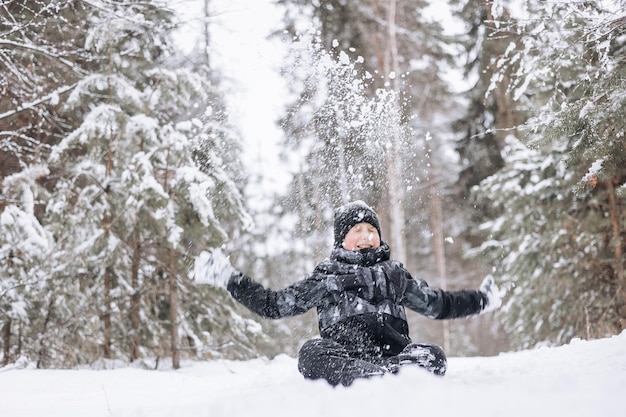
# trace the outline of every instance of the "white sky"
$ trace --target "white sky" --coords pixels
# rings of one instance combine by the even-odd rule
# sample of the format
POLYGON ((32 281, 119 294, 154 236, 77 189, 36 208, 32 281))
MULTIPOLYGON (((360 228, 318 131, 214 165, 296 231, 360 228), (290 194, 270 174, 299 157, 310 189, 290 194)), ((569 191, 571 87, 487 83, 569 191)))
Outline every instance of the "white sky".
POLYGON ((231 114, 233 124, 239 129, 248 147, 244 156, 245 161, 256 161, 255 166, 260 163, 264 173, 269 174, 267 167, 275 167, 278 162, 277 155, 276 141, 282 137, 282 132, 276 124, 276 120, 282 112, 283 100, 287 93, 285 82, 278 74, 279 65, 283 62, 283 50, 278 40, 271 41, 267 39, 271 31, 281 27, 280 20, 282 16, 269 0, 211 0, 211 8, 216 14, 213 21, 211 42, 214 53, 211 65, 223 74, 225 95, 231 114))

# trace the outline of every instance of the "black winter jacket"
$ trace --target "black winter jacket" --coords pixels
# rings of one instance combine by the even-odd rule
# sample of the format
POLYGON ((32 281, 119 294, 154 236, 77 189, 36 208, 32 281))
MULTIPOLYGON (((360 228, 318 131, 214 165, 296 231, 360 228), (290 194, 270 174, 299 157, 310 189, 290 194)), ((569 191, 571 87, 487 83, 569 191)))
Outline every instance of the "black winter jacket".
POLYGON ((232 275, 227 288, 234 298, 262 317, 274 319, 302 314, 312 308, 317 308, 320 335, 338 342, 350 349, 364 354, 388 356, 397 355, 411 340, 409 336, 405 307, 434 319, 449 319, 478 314, 486 303, 486 296, 479 291, 445 291, 438 289, 431 289, 425 281, 413 278, 400 262, 389 260, 389 246, 384 243, 377 249, 367 249, 356 252, 338 248, 333 249, 330 258, 319 264, 312 274, 284 289, 277 291, 267 289, 243 274, 232 275))

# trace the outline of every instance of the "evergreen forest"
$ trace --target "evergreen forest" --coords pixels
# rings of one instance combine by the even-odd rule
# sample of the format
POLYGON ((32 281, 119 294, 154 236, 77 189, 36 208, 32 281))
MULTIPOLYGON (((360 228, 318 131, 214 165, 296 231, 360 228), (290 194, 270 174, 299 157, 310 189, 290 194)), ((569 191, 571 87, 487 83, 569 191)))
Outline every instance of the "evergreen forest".
POLYGON ((287 50, 279 71, 289 88, 279 125, 281 157, 289 171, 289 185, 284 192, 266 192, 267 205, 254 203, 249 190, 262 190, 264 178, 253 174, 242 155, 249 150, 238 126, 232 124, 223 74, 212 64, 215 51, 209 34, 216 18, 214 0, 0 0, 0 367, 27 357, 41 368, 108 367, 117 362, 153 367, 163 360, 178 368, 183 360, 242 359, 286 353, 294 356, 303 342, 318 335, 315 312, 279 321, 261 320, 231 299, 227 292, 193 282, 193 265, 200 252, 222 247, 236 267, 270 288, 279 289, 303 277, 330 253, 334 208, 353 200, 365 200, 380 214, 384 239, 411 274, 443 289, 475 288, 490 273, 506 294, 501 310, 475 318, 440 322, 409 314, 412 339, 440 344, 452 356, 486 355, 618 334, 626 328, 626 8, 623 0, 576 1, 510 0, 270 0, 282 14, 282 24, 270 35, 287 50), (191 52, 177 45, 176 34, 188 23, 179 10, 192 5, 202 10, 200 40, 191 52))

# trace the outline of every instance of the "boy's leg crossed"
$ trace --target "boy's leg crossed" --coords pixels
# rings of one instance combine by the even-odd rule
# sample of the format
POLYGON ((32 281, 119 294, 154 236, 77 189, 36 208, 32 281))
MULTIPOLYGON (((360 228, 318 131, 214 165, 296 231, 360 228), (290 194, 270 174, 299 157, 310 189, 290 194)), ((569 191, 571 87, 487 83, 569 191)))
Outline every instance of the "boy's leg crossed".
POLYGON ((350 355, 350 352, 342 345, 334 341, 326 339, 314 339, 306 342, 299 351, 298 358, 298 368, 304 377, 310 379, 324 379, 334 386, 341 384, 346 386, 351 384, 355 379, 378 375, 382 375, 390 371, 385 367, 350 355))

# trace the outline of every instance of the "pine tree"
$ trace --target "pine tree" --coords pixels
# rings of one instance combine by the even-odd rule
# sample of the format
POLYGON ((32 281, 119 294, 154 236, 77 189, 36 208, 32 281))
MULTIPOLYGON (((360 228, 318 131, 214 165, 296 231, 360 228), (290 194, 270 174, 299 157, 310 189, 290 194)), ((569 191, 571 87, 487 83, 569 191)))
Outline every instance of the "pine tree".
MULTIPOLYGON (((80 38, 85 42, 80 54, 90 62, 77 64, 81 69, 69 95, 59 95, 55 116, 62 121, 62 133, 42 156, 44 176, 26 171, 5 184, 5 194, 17 197, 2 213, 4 232, 0 240, 3 256, 10 260, 18 256, 2 278, 2 303, 15 306, 2 320, 4 361, 20 353, 37 360, 40 367, 92 364, 100 359, 129 359, 172 357, 174 367, 178 367, 182 356, 205 358, 217 355, 244 358, 256 353, 256 344, 264 339, 256 324, 239 316, 238 310, 223 292, 195 286, 189 271, 195 257, 201 250, 221 245, 235 229, 249 222, 235 178, 240 175, 239 140, 224 122, 219 103, 214 106, 211 99, 218 95, 205 72, 193 71, 180 66, 171 43, 172 12, 160 2, 107 2, 105 7, 97 1, 87 4, 80 38), (5 238, 23 236, 24 244, 47 237, 51 243, 29 258, 28 266, 21 259, 24 250, 5 238), (45 186, 35 207, 36 217, 17 202, 20 193, 32 196, 38 182, 45 186), (19 228, 32 223, 28 230, 42 231, 40 238, 19 228), (25 284, 25 276, 36 280, 32 288, 25 284), (16 340, 14 329, 20 327, 20 340, 16 340), (19 353, 8 344, 23 346, 19 353), (24 315, 17 308, 26 305, 24 315)), ((35 122, 42 113, 27 113, 35 122)))
POLYGON ((46 162, 50 147, 59 141, 67 127, 75 121, 72 114, 69 119, 59 116, 60 101, 73 89, 78 79, 86 74, 89 65, 87 56, 82 48, 85 38, 83 26, 88 9, 82 2, 29 0, 17 2, 4 2, 0 8, 0 178, 4 195, 0 195, 0 213, 3 217, 0 244, 3 250, 0 262, 6 267, 0 276, 4 290, 0 296, 0 302, 20 306, 20 314, 10 313, 15 309, 7 308, 7 315, 0 318, 2 323, 4 362, 15 360, 18 355, 30 356, 43 366, 47 361, 50 323, 55 312, 50 308, 56 302, 55 282, 49 278, 54 268, 52 260, 55 245, 48 230, 41 224, 50 177, 46 162), (12 295, 19 294, 20 300, 9 302, 12 295))
MULTIPOLYGON (((455 14, 465 25, 465 33, 461 34, 459 39, 464 49, 464 73, 476 78, 476 82, 469 91, 465 94, 469 101, 465 115, 456 121, 455 128, 465 134, 457 142, 457 151, 461 159, 462 167, 458 181, 463 196, 468 196, 471 188, 485 178, 502 168, 504 164, 501 152, 505 145, 504 140, 509 134, 515 134, 517 127, 527 119, 524 109, 524 103, 514 101, 512 92, 508 88, 507 82, 518 67, 514 61, 504 69, 502 62, 506 55, 520 51, 520 32, 510 27, 516 19, 501 1, 470 0, 462 2, 452 1, 455 8, 455 14)), ((487 208, 479 202, 470 201, 477 206, 475 210, 465 210, 479 218, 487 208)))
POLYGON ((49 266, 54 247, 52 236, 39 222, 35 214, 35 206, 40 194, 45 194, 45 190, 35 181, 48 174, 47 167, 36 166, 5 178, 3 192, 13 202, 0 213, 0 259, 4 260, 0 264, 0 319, 2 323, 2 363, 6 365, 20 356, 29 353, 20 349, 20 343, 13 343, 17 333, 22 332, 28 333, 28 337, 33 337, 38 349, 45 350, 45 330, 38 335, 42 337, 38 341, 36 335, 32 333, 43 328, 41 319, 42 315, 34 313, 49 303, 52 296, 47 278, 50 272, 49 266))
POLYGON ((535 17, 527 21, 522 31, 524 50, 511 52, 503 58, 501 67, 507 71, 513 63, 520 68, 506 86, 520 99, 532 101, 538 109, 535 116, 526 124, 528 149, 511 137, 505 168, 483 182, 479 188, 479 196, 495 203, 496 219, 481 226, 489 240, 482 246, 492 254, 502 279, 511 283, 512 289, 505 321, 519 348, 542 343, 564 343, 575 337, 600 337, 620 332, 624 326, 623 262, 624 232, 624 199, 617 190, 623 186, 626 173, 624 169, 623 126, 615 121, 621 120, 624 104, 622 95, 614 92, 623 89, 622 19, 594 3, 564 4, 529 2, 529 15, 535 17))
POLYGON ((194 295, 187 276, 189 261, 200 248, 219 246, 228 237, 221 221, 244 221, 245 217, 239 191, 223 167, 228 165, 221 153, 224 143, 236 150, 236 140, 226 131, 204 121, 202 116, 186 119, 198 104, 205 105, 210 85, 198 75, 185 70, 169 70, 161 64, 161 54, 168 54, 167 16, 164 9, 149 7, 135 14, 117 18, 115 14, 104 14, 94 27, 88 39, 95 51, 101 55, 104 72, 95 74, 81 82, 68 101, 69 108, 74 110, 90 106, 83 125, 69 135, 53 153, 52 160, 61 162, 64 170, 74 171, 69 184, 62 188, 72 193, 98 190, 82 207, 61 205, 68 213, 60 214, 71 218, 87 209, 87 204, 100 209, 91 211, 92 224, 79 227, 82 231, 93 230, 92 236, 98 237, 91 246, 100 259, 97 265, 86 263, 103 275, 94 281, 93 292, 99 295, 106 355, 119 356, 121 352, 127 352, 132 362, 148 352, 160 356, 170 351, 177 367, 182 334, 194 342, 193 348, 200 351, 215 336, 204 337, 198 323, 215 320, 207 300, 201 301, 194 295), (185 314, 190 302, 199 302, 206 307, 190 320, 185 314), (164 348, 164 340, 169 340, 170 349, 164 348), (104 98, 94 104, 93 96, 104 98))

